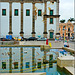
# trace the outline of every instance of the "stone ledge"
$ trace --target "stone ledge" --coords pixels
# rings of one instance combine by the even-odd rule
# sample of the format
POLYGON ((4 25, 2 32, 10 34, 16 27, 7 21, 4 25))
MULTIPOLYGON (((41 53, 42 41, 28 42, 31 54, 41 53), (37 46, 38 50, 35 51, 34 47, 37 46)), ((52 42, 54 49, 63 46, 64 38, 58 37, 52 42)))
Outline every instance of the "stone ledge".
POLYGON ((74 75, 74 72, 75 68, 73 67, 64 67, 64 69, 65 69, 73 75, 74 75))
POLYGON ((73 56, 61 56, 63 57, 58 57, 57 60, 57 65, 62 68, 65 67, 74 67, 74 64, 75 60, 73 56))
POLYGON ((0 73, 0 75, 46 75, 46 73, 0 73))
POLYGON ((70 52, 75 53, 75 50, 70 48, 62 47, 62 49, 66 49, 65 50, 70 52))

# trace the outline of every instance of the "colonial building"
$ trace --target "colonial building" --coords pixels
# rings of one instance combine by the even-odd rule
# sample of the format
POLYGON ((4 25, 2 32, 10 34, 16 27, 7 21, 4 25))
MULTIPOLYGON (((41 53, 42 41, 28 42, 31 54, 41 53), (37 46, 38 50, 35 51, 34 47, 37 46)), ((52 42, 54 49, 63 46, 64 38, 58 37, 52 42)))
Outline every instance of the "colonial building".
POLYGON ((54 38, 54 37, 59 30, 59 15, 60 17, 59 12, 59 0, 0 0, 0 34, 1 36, 5 36, 9 34, 13 36, 18 36, 20 35, 26 37, 34 36, 37 37, 39 35, 43 36, 41 37, 53 38, 54 38))
POLYGON ((74 32, 74 27, 73 23, 69 22, 65 23, 60 23, 59 26, 59 30, 61 37, 68 37, 69 38, 73 36, 74 32))

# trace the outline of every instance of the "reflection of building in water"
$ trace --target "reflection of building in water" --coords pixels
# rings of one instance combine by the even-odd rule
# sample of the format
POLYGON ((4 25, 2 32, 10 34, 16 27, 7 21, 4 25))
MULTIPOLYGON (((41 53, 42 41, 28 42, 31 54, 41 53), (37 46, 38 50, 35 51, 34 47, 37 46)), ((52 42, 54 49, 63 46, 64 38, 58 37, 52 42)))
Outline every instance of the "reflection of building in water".
POLYGON ((35 48, 32 48, 32 72, 34 72, 34 70, 36 67, 35 56, 35 48))
POLYGON ((9 72, 12 73, 12 48, 9 48, 9 70, 10 68, 9 72))
MULTIPOLYGON (((14 72, 12 73, 18 72, 22 72, 20 73, 25 72, 36 72, 37 70, 41 71, 38 69, 42 69, 46 70, 47 68, 51 68, 55 69, 54 65, 52 63, 46 64, 48 65, 44 64, 43 63, 43 58, 45 54, 46 53, 46 55, 50 52, 46 52, 44 54, 44 51, 41 52, 40 48, 35 48, 25 47, 21 48, 17 47, 13 47, 11 48, 0 48, 0 58, 1 56, 0 61, 0 73, 3 72, 14 72)), ((50 59, 48 58, 50 56, 48 56, 46 57, 44 58, 46 59, 50 59)))
MULTIPOLYGON (((20 51, 21 56, 20 57, 20 61, 21 59, 20 64, 20 72, 23 73, 23 48, 21 48, 20 51)), ((17 66, 18 66, 18 65, 17 64, 17 66)))
POLYGON ((53 68, 53 63, 49 63, 49 68, 53 68))

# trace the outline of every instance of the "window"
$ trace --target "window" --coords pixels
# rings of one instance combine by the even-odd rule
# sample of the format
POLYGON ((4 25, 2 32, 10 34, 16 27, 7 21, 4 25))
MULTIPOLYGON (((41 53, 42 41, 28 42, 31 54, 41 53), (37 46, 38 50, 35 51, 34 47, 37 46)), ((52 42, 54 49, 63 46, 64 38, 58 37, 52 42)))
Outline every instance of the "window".
POLYGON ((18 62, 14 62, 14 69, 18 69, 18 62))
POLYGON ((66 26, 63 26, 63 30, 65 27, 66 26))
POLYGON ((26 16, 30 16, 30 10, 28 8, 26 11, 26 16))
POLYGON ((74 27, 73 30, 74 32, 74 27))
POLYGON ((42 10, 38 10, 38 16, 42 16, 42 10))
POLYGON ((53 15, 53 10, 50 10, 50 15, 53 15))
POLYGON ((36 67, 41 68, 41 62, 38 62, 38 66, 36 67))
POLYGON ((26 68, 27 68, 31 67, 28 65, 31 63, 27 62, 26 63, 26 68))
POLYGON ((6 16, 6 9, 2 9, 2 16, 6 16))
POLYGON ((50 24, 53 24, 53 18, 50 18, 50 24))
POLYGON ((53 63, 49 63, 49 68, 53 68, 53 63))
POLYGON ((17 16, 18 16, 18 9, 15 9, 15 11, 14 15, 17 16))
POLYGON ((2 69, 6 69, 6 62, 2 62, 2 69))
POLYGON ((49 60, 53 60, 53 55, 50 55, 49 58, 49 60))
POLYGON ((70 31, 70 28, 68 28, 68 31, 70 31))

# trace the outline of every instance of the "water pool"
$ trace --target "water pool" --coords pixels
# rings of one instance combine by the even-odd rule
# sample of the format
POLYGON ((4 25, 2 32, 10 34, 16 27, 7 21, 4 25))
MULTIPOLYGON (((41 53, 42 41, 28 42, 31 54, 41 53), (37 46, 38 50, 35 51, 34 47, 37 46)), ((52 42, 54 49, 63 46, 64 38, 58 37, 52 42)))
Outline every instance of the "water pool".
POLYGON ((28 73, 37 72, 35 73, 40 72, 46 72, 46 75, 67 75, 67 72, 62 71, 64 70, 60 71, 60 69, 61 68, 57 67, 57 63, 55 62, 57 59, 57 57, 64 56, 70 56, 70 52, 66 52, 65 50, 59 49, 55 49, 45 50, 47 51, 43 50, 40 50, 40 47, 0 47, 0 73, 28 73), (44 61, 45 60, 49 63, 43 63, 44 61))

